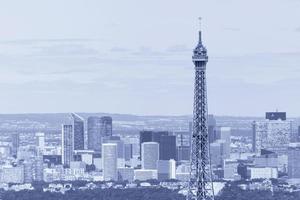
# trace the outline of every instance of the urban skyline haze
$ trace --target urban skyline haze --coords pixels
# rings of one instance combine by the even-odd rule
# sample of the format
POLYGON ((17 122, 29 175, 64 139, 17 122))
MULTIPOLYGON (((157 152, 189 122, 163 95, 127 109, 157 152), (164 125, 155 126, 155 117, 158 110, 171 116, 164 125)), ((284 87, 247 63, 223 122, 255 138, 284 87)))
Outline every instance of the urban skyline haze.
POLYGON ((300 1, 296 0, 283 1, 279 0, 253 1, 228 0, 224 1, 214 0, 208 2, 204 1, 155 0, 143 2, 137 0, 119 1, 78 1, 64 0, 44 1, 28 0, 23 2, 9 1, 1 2, 0 13, 0 83, 1 113, 94 112, 123 113, 146 115, 184 115, 192 113, 194 65, 191 61, 192 50, 195 46, 199 27, 197 19, 200 15, 203 19, 202 28, 203 39, 208 51, 209 60, 207 65, 209 113, 218 115, 263 116, 265 111, 273 111, 277 109, 288 112, 288 117, 300 115, 297 106, 300 101, 300 95, 297 91, 300 86, 300 24, 299 19, 300 1))

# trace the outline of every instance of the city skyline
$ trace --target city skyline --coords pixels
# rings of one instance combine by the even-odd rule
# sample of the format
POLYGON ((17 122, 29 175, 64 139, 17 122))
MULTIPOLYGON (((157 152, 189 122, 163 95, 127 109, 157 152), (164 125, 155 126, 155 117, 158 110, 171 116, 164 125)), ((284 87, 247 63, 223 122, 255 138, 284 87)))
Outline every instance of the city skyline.
POLYGON ((5 2, 1 9, 1 17, 3 29, 0 33, 1 95, 1 113, 103 112, 114 113, 129 113, 141 115, 186 115, 192 113, 193 77, 193 65, 191 61, 191 51, 194 47, 197 29, 197 18, 201 15, 203 19, 203 34, 209 47, 210 63, 208 70, 208 96, 210 100, 209 113, 220 115, 247 116, 261 116, 265 110, 273 111, 277 109, 287 112, 290 117, 300 116, 295 108, 300 99, 296 92, 299 86, 299 23, 295 19, 299 18, 300 1, 239 2, 235 0, 226 2, 212 1, 208 2, 193 1, 189 3, 174 1, 140 3, 139 1, 119 2, 120 8, 113 6, 114 2, 91 1, 87 3, 66 1, 60 3, 58 7, 54 1, 37 2, 30 0, 22 3, 18 9, 13 2, 5 2), (52 16, 54 8, 56 15, 52 16))

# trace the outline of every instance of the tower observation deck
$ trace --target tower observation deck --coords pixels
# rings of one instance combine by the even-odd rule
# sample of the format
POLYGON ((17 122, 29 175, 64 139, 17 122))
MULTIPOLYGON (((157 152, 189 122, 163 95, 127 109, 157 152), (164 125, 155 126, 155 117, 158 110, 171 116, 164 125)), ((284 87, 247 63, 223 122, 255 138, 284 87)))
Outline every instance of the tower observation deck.
POLYGON ((212 178, 212 174, 210 162, 209 148, 208 133, 208 128, 207 124, 208 120, 207 101, 206 69, 206 65, 208 61, 207 51, 205 47, 202 43, 201 32, 201 28, 199 34, 199 40, 197 45, 193 51, 192 61, 193 61, 195 68, 194 99, 193 122, 193 128, 191 148, 190 168, 190 176, 187 200, 214 200, 214 195, 212 178))

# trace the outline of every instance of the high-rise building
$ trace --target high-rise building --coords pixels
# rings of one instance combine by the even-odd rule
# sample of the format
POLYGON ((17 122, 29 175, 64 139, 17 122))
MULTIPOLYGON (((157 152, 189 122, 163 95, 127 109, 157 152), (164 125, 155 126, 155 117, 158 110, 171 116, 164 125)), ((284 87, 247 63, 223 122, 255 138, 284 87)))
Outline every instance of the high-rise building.
POLYGON ((74 151, 74 146, 73 133, 73 129, 72 125, 62 125, 62 164, 68 166, 69 166, 71 161, 73 161, 74 151))
POLYGON ((140 134, 140 154, 142 159, 141 151, 141 147, 142 143, 147 142, 155 142, 160 143, 160 140, 162 136, 167 136, 170 134, 166 131, 161 131, 157 132, 153 131, 141 131, 140 134))
POLYGON ((4 183, 12 183, 23 184, 24 182, 24 166, 22 165, 20 166, 15 167, 9 166, 4 166, 1 171, 1 182, 4 183))
POLYGON ((101 146, 103 137, 108 137, 112 136, 112 118, 108 116, 101 117, 93 116, 88 118, 87 127, 88 125, 88 149, 93 150, 98 153, 101 153, 101 146))
POLYGON ((275 119, 269 119, 258 121, 254 121, 253 124, 253 151, 259 154, 261 150, 264 149, 275 152, 279 155, 287 153, 287 149, 289 144, 292 140, 292 121, 277 119, 279 120, 274 120, 278 118, 276 116, 275 119))
POLYGON ((269 120, 281 120, 283 121, 287 119, 286 116, 286 112, 266 112, 266 119, 269 120))
POLYGON ((118 156, 117 148, 117 144, 113 143, 104 143, 106 144, 102 144, 102 157, 103 173, 103 177, 105 181, 113 180, 117 181, 118 180, 117 167, 117 154, 118 156))
POLYGON ((288 177, 291 178, 300 178, 300 143, 291 143, 288 148, 288 177))
POLYGON ((146 181, 152 179, 157 179, 158 177, 157 170, 145 169, 136 169, 138 170, 134 170, 134 178, 135 180, 146 181))
POLYGON ((18 157, 17 156, 17 154, 19 146, 19 139, 20 141, 19 136, 19 134, 17 133, 13 133, 11 136, 12 148, 11 152, 12 156, 18 157))
POLYGON ((134 168, 118 168, 118 180, 121 181, 127 181, 132 182, 134 179, 134 168))
POLYGON ((157 169, 157 162, 159 159, 159 144, 156 142, 146 142, 142 143, 142 169, 146 169, 155 170, 157 169))
POLYGON ((211 143, 215 141, 216 139, 217 141, 216 130, 216 120, 214 116, 215 115, 208 115, 208 132, 209 142, 211 143))
POLYGON ((27 183, 32 183, 33 179, 34 171, 34 166, 32 161, 26 161, 23 163, 24 167, 24 182, 27 183))
POLYGON ((236 180, 237 177, 241 177, 240 176, 238 173, 238 166, 239 164, 237 160, 235 160, 225 159, 224 162, 223 166, 224 172, 224 179, 231 180, 236 180))
POLYGON ((125 161, 128 161, 133 158, 133 144, 124 144, 124 151, 125 161))
POLYGON ((162 136, 160 137, 159 148, 159 159, 162 160, 168 160, 172 159, 175 160, 176 158, 176 136, 162 136))
POLYGON ((74 113, 72 113, 71 116, 72 120, 73 136, 74 143, 73 144, 74 150, 84 150, 84 119, 78 115, 74 113))
POLYGON ((175 179, 176 177, 176 161, 172 159, 170 160, 159 160, 157 161, 158 179, 160 180, 175 179))
POLYGON ((35 135, 36 139, 36 144, 39 150, 43 152, 45 147, 45 133, 39 132, 38 131, 35 135))
POLYGON ((177 161, 186 161, 190 159, 190 147, 188 146, 178 146, 177 149, 177 161))
POLYGON ((230 146, 231 144, 231 128, 229 127, 217 127, 216 130, 216 135, 218 140, 222 140, 225 141, 224 147, 224 151, 223 154, 225 157, 226 158, 230 158, 230 154, 231 150, 230 146))

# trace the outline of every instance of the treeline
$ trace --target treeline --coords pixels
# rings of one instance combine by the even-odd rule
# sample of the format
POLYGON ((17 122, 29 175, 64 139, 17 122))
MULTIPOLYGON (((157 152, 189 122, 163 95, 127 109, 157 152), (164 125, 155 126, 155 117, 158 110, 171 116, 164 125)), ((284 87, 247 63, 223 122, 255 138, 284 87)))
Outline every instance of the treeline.
POLYGON ((291 192, 277 191, 273 192, 265 190, 243 190, 233 183, 232 185, 226 185, 223 189, 220 195, 215 198, 215 200, 300 200, 300 192, 295 192, 289 193, 291 192))
POLYGON ((69 191, 64 194, 58 193, 43 192, 35 190, 31 191, 26 191, 14 192, 10 191, 6 192, 2 192, 1 197, 2 200, 185 200, 184 196, 177 193, 177 192, 162 188, 157 189, 151 188, 146 188, 144 189, 107 189, 81 190, 69 191))

